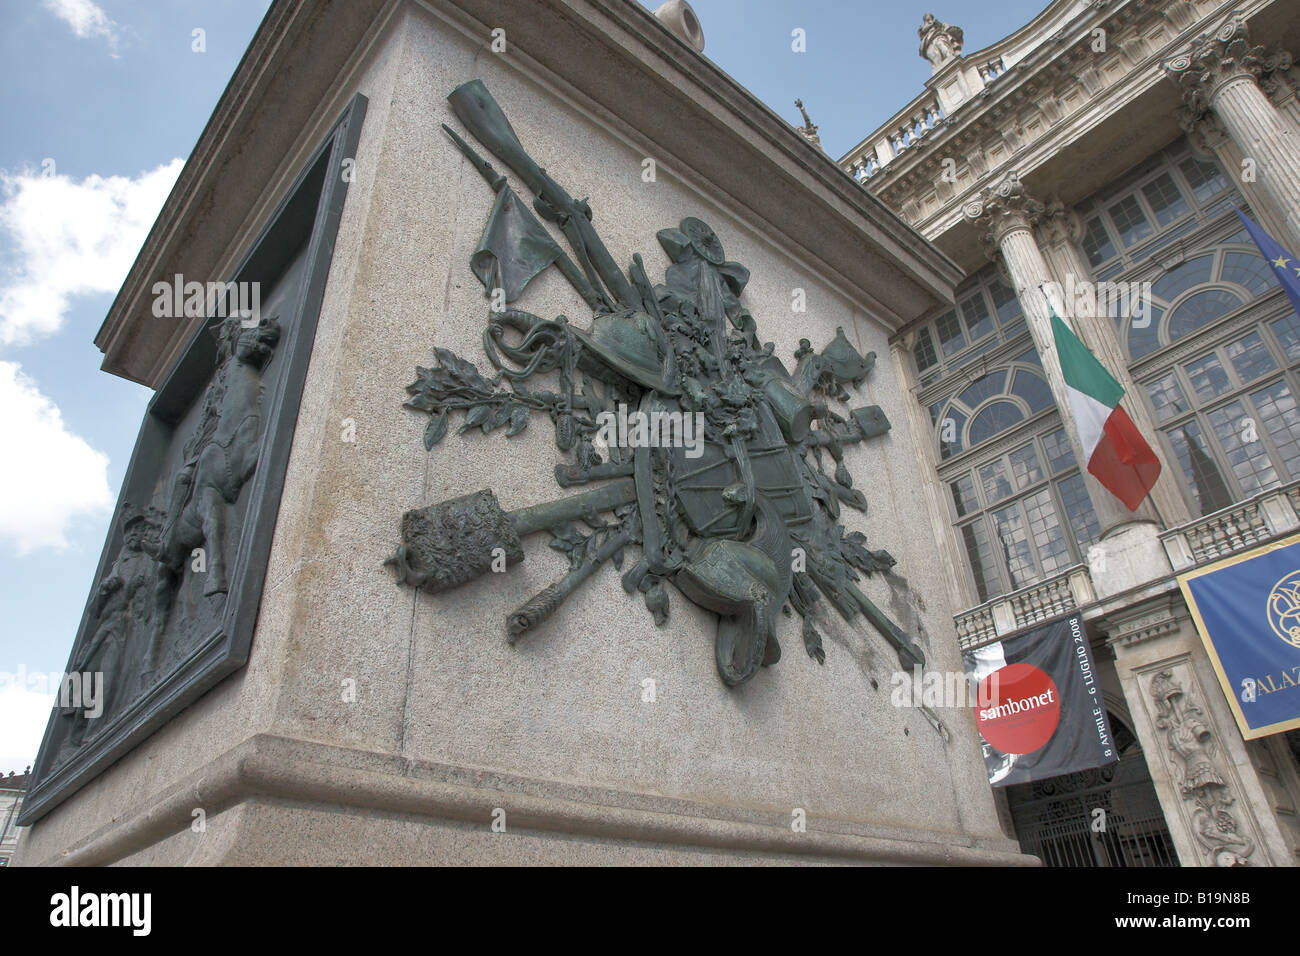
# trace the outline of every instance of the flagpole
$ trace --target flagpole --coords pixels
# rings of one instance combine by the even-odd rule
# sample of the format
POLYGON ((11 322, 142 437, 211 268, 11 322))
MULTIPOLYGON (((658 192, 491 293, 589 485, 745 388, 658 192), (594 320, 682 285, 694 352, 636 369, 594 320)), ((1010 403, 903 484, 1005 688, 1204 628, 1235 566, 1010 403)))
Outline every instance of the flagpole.
MULTIPOLYGON (((1149 490, 1144 500, 1149 502, 1155 514, 1160 525, 1168 530, 1169 526, 1164 518, 1156 502, 1153 494, 1149 490)), ((1044 283, 1040 283, 1036 286, 1043 296, 1045 302, 1048 306, 1049 314, 1055 314, 1055 308, 1045 290, 1044 283)), ((1086 469, 1086 463, 1080 463, 1081 469, 1086 469)), ((1064 410, 1060 410, 1063 417, 1065 415, 1064 410)), ((1061 322, 1065 322, 1064 318, 1061 318, 1061 322)))

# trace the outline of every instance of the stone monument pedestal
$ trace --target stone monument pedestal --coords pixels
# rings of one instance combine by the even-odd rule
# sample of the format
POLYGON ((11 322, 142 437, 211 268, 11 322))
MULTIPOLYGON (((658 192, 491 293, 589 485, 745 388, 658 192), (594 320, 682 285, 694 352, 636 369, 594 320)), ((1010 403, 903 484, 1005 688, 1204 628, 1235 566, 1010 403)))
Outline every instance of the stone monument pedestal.
MULTIPOLYGON (((859 355, 888 355, 892 331, 951 298, 959 271, 790 128, 636 4, 609 0, 539 4, 286 1, 274 4, 100 334, 108 369, 157 386, 171 373, 202 320, 162 325, 148 311, 148 288, 163 275, 224 276, 287 221, 315 222, 308 245, 329 257, 297 414, 276 445, 286 457, 244 664, 235 663, 79 786, 50 798, 25 833, 15 861, 22 864, 903 863, 1034 864, 1000 828, 970 712, 893 706, 890 697, 901 660, 879 628, 823 611, 824 665, 805 652, 797 616, 776 615, 782 659, 737 688, 723 684, 713 657, 718 617, 669 588, 669 619, 658 627, 640 593, 626 594, 615 566, 603 565, 549 618, 512 646, 505 637, 507 615, 567 571, 567 560, 537 534, 523 540, 524 562, 438 595, 399 586, 389 566, 403 512, 490 487, 507 511, 557 498, 554 467, 567 462, 544 415, 520 435, 451 432, 429 452, 422 441, 430 416, 402 405, 417 366, 434 366, 436 345, 490 370, 481 348, 490 303, 469 265, 495 196, 439 124, 464 132, 445 99, 459 84, 481 78, 545 172, 591 204, 594 225, 622 269, 639 253, 654 284, 672 263, 654 236, 692 216, 708 221, 732 261, 751 273, 739 301, 789 368, 803 338, 820 349, 842 331, 859 355), (348 182, 345 203, 304 213, 286 199, 355 95, 368 102, 353 148, 330 159, 320 175, 348 182)), ((839 409, 877 404, 893 430, 842 452, 870 507, 839 518, 898 563, 857 583, 864 595, 924 651, 929 669, 962 670, 941 562, 932 560, 928 490, 918 481, 908 395, 896 367, 883 361, 839 409)), ((587 329, 593 312, 556 268, 544 269, 514 306, 587 329)))

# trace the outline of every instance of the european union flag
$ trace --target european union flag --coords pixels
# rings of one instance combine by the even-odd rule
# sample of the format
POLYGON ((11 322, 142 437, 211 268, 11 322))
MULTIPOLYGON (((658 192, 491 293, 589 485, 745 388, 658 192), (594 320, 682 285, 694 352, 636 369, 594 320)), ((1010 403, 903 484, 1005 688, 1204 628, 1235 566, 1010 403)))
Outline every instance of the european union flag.
POLYGON ((1300 259, 1290 254, 1272 237, 1258 225, 1242 213, 1239 207, 1236 211, 1264 258, 1270 262, 1275 275, 1285 291, 1295 310, 1300 314, 1300 259))

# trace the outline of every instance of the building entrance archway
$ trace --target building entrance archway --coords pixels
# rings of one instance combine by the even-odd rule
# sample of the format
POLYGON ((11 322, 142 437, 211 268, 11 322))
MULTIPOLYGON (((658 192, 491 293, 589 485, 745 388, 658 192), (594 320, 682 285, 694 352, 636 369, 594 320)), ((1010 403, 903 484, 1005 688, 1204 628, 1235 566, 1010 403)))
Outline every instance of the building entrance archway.
POLYGON ((1024 852, 1039 857, 1048 867, 1171 867, 1180 865, 1140 746, 1127 722, 1108 711, 1109 720, 1120 754, 1120 761, 1104 767, 1006 788, 1006 795, 1017 838, 1024 852))

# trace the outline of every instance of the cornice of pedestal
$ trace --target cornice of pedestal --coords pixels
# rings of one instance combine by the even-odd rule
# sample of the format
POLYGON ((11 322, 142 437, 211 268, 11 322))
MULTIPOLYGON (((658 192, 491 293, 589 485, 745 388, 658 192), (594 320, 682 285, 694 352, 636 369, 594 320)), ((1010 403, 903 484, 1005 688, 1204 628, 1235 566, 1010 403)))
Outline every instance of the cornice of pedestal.
POLYGON ((642 5, 631 0, 550 0, 541 4, 511 0, 274 0, 178 179, 95 339, 107 371, 156 388, 202 322, 158 323, 149 311, 153 283, 176 274, 214 279, 230 277, 243 248, 274 210, 276 201, 299 170, 294 161, 309 154, 375 56, 401 41, 400 31, 431 29, 480 41, 498 27, 510 30, 510 68, 541 83, 615 137, 686 172, 700 189, 772 234, 892 332, 952 299, 963 271, 851 178, 780 116, 672 32, 642 5))
POLYGON ((1032 196, 1025 190, 1017 171, 1012 170, 995 184, 985 188, 977 198, 967 203, 962 210, 963 217, 981 230, 981 241, 991 258, 997 255, 1006 236, 1018 230, 1032 231, 1033 227, 1042 218, 1047 206, 1032 196))

